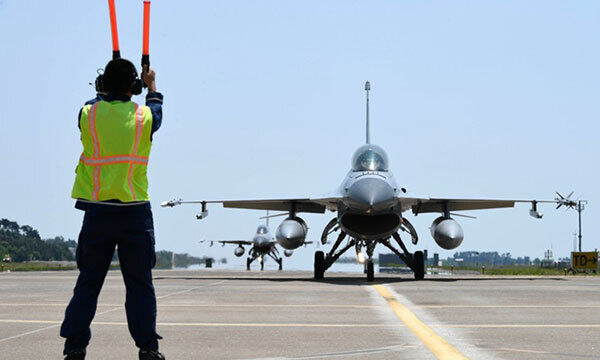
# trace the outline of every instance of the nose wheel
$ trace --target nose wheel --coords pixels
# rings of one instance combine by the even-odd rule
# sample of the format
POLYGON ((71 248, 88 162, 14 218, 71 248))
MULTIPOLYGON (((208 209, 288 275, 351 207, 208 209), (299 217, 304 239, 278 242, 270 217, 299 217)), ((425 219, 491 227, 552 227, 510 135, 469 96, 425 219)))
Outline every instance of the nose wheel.
POLYGON ((374 281, 374 264, 372 259, 369 259, 366 264, 366 269, 367 281, 370 282, 374 281))

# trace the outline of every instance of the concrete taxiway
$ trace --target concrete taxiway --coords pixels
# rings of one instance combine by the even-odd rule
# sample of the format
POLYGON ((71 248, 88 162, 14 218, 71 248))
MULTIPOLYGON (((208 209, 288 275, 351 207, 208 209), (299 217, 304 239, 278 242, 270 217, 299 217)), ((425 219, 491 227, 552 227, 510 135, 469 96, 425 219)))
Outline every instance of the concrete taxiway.
MULTIPOLYGON (((524 277, 440 276, 416 283, 409 277, 377 274, 380 278, 374 283, 367 283, 361 274, 329 273, 325 281, 313 282, 311 272, 243 271, 154 271, 158 301, 158 331, 163 337, 161 348, 169 360, 178 359, 434 359, 459 358, 488 359, 600 359, 600 277, 524 277)), ((57 333, 76 278, 77 271, 35 273, 0 273, 0 357, 8 359, 61 359, 62 340, 57 333)), ((127 329, 124 310, 124 288, 119 271, 110 271, 98 303, 97 315, 92 326, 93 338, 88 350, 88 359, 136 359, 137 354, 127 329)))

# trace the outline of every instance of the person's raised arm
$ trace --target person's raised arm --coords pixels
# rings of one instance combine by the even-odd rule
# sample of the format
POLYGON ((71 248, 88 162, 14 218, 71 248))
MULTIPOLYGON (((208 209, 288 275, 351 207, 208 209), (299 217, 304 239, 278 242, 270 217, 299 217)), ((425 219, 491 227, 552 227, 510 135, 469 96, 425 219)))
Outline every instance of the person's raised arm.
POLYGON ((142 71, 142 78, 145 84, 147 85, 148 89, 148 93, 157 92, 157 89, 155 79, 155 72, 152 68, 147 65, 144 65, 142 71))

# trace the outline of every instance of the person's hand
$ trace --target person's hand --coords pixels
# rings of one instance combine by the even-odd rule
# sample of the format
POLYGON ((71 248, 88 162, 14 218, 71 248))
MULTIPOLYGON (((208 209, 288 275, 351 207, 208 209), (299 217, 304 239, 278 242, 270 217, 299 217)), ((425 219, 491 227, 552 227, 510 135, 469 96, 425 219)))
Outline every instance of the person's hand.
POLYGON ((155 81, 155 72, 152 68, 147 65, 144 65, 142 71, 142 78, 144 82, 147 86, 148 88, 148 92, 156 92, 157 90, 156 84, 155 81))

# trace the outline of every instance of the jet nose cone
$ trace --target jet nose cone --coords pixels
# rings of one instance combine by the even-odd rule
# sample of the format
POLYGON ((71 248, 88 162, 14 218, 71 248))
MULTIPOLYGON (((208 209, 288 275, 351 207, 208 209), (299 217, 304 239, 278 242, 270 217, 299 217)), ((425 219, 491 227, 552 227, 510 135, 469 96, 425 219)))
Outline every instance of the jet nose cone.
POLYGON ((379 205, 383 205, 385 206, 394 199, 395 195, 394 189, 385 180, 374 178, 363 178, 365 179, 360 179, 352 184, 348 189, 347 196, 353 204, 361 207, 374 208, 379 205))
POLYGON ((265 237, 261 236, 256 236, 254 240, 256 244, 261 245, 267 242, 267 239, 265 237))

